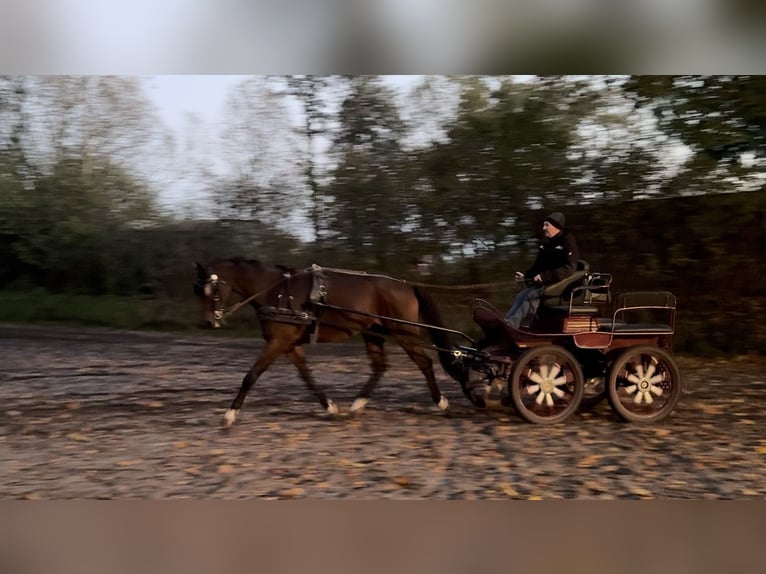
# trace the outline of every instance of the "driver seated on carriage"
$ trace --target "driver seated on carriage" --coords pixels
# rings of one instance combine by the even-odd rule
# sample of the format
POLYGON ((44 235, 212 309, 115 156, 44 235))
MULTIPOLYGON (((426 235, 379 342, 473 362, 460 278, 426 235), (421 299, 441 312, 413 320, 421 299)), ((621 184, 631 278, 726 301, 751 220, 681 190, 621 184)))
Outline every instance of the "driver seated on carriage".
POLYGON ((543 235, 534 264, 524 273, 517 271, 514 276, 517 282, 524 283, 525 287, 518 293, 512 305, 505 316, 505 320, 515 329, 519 329, 524 322, 534 317, 540 304, 545 287, 560 282, 577 271, 577 264, 580 258, 579 250, 574 235, 565 225, 565 216, 560 212, 553 212, 545 218, 542 227, 543 235))

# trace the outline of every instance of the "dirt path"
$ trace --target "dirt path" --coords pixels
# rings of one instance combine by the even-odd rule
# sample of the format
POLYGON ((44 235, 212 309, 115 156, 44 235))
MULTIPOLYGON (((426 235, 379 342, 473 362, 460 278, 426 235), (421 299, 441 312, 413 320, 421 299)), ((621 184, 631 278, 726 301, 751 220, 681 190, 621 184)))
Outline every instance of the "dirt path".
MULTIPOLYGON (((221 418, 261 342, 90 329, 0 325, 0 498, 317 498, 477 499, 496 498, 765 498, 766 489, 766 361, 755 358, 713 362, 678 357, 686 390, 674 414, 664 423, 646 426, 619 423, 604 403, 557 426, 531 426, 506 409, 478 411, 471 407, 455 383, 439 371, 439 384, 453 407, 453 416, 447 419, 434 408, 418 370, 400 351, 391 353, 389 370, 360 420, 327 418, 286 360, 273 366, 251 392, 235 426, 227 432, 220 428, 221 418)), ((347 409, 368 370, 361 346, 321 346, 306 348, 317 378, 341 407, 347 409)))

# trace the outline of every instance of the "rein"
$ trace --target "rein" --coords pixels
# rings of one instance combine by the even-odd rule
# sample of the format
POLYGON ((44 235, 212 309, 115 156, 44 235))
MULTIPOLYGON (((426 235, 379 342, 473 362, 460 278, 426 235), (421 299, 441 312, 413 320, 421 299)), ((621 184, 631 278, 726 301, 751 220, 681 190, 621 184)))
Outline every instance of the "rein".
POLYGON ((415 286, 436 290, 462 290, 483 289, 514 285, 517 283, 515 279, 507 281, 498 282, 456 285, 432 284, 406 280, 382 274, 369 273, 362 271, 323 267, 314 264, 304 271, 313 271, 322 270, 337 274, 358 276, 377 277, 384 278, 415 286))
POLYGON ((265 288, 242 300, 237 303, 223 313, 224 318, 228 317, 235 313, 238 310, 259 296, 269 291, 283 282, 290 277, 287 275, 283 275, 281 279, 270 286, 265 288))

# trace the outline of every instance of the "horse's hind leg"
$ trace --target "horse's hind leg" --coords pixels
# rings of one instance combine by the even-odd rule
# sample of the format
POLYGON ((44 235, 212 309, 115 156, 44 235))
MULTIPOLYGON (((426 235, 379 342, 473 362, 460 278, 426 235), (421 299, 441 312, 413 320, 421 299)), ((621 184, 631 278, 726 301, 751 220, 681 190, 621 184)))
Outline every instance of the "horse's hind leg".
POLYGON ((418 366, 424 375, 433 401, 442 411, 449 412, 449 401, 441 392, 437 385, 433 367, 433 362, 419 343, 415 342, 411 342, 405 339, 399 339, 399 343, 408 355, 418 366))
POLYGON ((238 413, 250 388, 260 376, 274 361, 284 350, 282 346, 275 341, 270 341, 261 353, 254 364, 244 377, 237 395, 224 415, 224 423, 226 427, 230 426, 235 422, 238 413))
POLYGON ((387 367, 384 346, 385 339, 373 335, 365 334, 363 336, 366 346, 366 350, 371 364, 372 372, 370 376, 355 399, 350 409, 351 413, 357 413, 364 409, 374 389, 380 380, 387 367))
POLYGON ((323 390, 319 387, 314 379, 312 374, 308 367, 302 347, 298 346, 288 353, 288 356, 299 372, 307 387, 316 397, 329 414, 334 415, 338 414, 338 408, 332 400, 327 398, 323 390))

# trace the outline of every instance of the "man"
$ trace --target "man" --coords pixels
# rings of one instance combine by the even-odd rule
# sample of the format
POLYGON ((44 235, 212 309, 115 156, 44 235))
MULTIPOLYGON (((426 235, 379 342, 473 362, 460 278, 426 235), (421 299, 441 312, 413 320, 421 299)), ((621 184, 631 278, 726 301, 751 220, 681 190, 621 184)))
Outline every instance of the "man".
POLYGON ((516 281, 527 285, 516 297, 505 318, 517 330, 525 319, 534 315, 538 307, 545 286, 558 282, 575 272, 577 263, 580 257, 578 247, 574 236, 565 226, 565 216, 560 212, 553 212, 544 219, 543 226, 544 237, 540 244, 536 258, 531 268, 524 273, 516 272, 515 277, 516 281))

